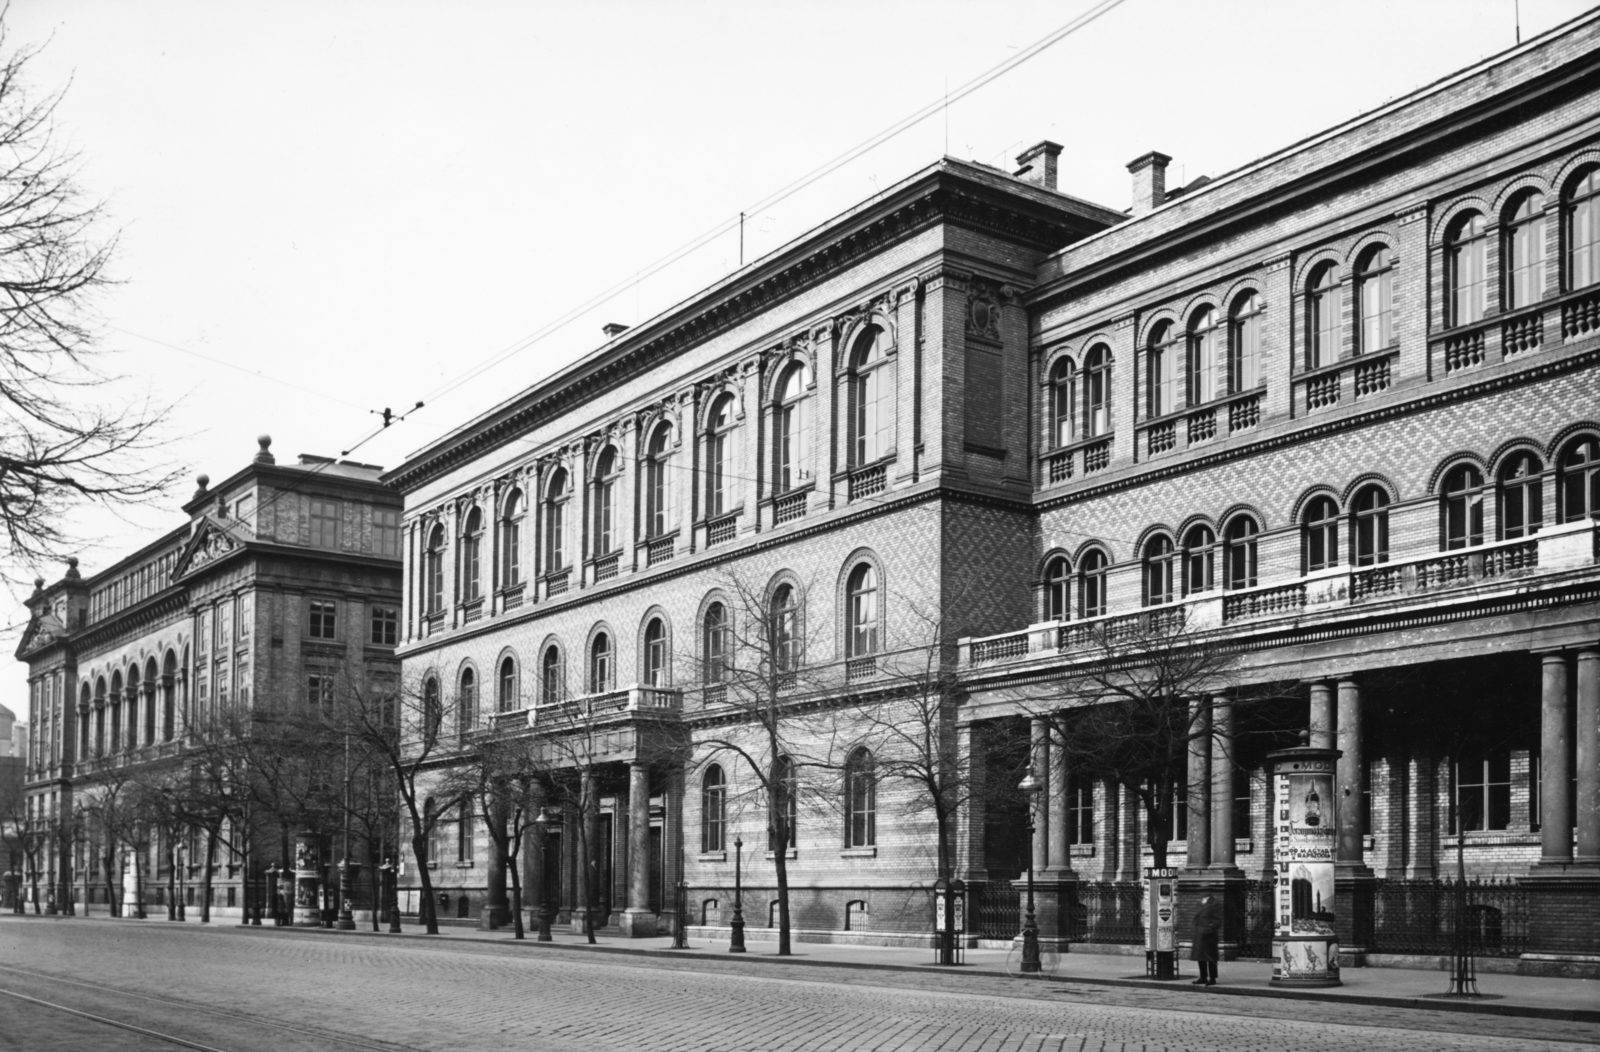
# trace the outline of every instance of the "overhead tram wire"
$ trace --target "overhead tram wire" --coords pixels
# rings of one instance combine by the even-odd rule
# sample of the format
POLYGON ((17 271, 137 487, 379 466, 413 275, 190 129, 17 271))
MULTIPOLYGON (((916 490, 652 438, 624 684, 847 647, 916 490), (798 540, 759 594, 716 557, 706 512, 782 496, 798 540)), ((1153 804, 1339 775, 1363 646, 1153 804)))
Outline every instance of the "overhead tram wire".
POLYGON ((254 378, 278 384, 308 394, 323 398, 351 408, 362 409, 367 408, 320 390, 301 385, 261 371, 252 369, 163 340, 152 337, 117 326, 108 324, 106 328, 149 343, 243 373, 254 378))
POLYGON ((740 227, 742 215, 773 207, 841 167, 935 115, 947 112, 949 106, 1031 59, 1121 5, 1126 0, 1100 0, 1094 6, 993 67, 858 144, 742 210, 742 214, 728 218, 624 280, 607 289, 429 392, 422 401, 433 402, 506 360, 571 324, 594 308, 605 303, 695 251, 721 235, 740 227))

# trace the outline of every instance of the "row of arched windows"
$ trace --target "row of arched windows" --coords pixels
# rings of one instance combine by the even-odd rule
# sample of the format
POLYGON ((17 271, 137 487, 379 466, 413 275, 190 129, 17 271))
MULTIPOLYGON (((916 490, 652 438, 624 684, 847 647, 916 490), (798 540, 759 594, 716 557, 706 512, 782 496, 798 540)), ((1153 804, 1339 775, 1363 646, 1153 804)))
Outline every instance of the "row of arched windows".
MULTIPOLYGON (((1546 519, 1545 480, 1552 480, 1555 520, 1563 523, 1600 518, 1600 436, 1579 435, 1561 446, 1552 469, 1534 449, 1515 449, 1503 456, 1489 477, 1476 462, 1447 463, 1438 489, 1439 549, 1447 551, 1469 548, 1493 540, 1516 540, 1537 534, 1546 519)), ((1138 550, 1144 605, 1158 605, 1217 588, 1243 589, 1257 584, 1257 540, 1262 526, 1252 514, 1241 511, 1225 521, 1220 541, 1210 525, 1198 522, 1177 535, 1159 529, 1146 536, 1138 550)), ((1301 573, 1311 573, 1344 565, 1366 567, 1390 561, 1392 495, 1384 484, 1372 482, 1357 487, 1344 502, 1332 491, 1316 492, 1304 501, 1298 524, 1301 536, 1301 573)), ((1064 552, 1047 556, 1042 573, 1042 614, 1047 621, 1070 620, 1076 595, 1077 616, 1087 618, 1106 614, 1106 574, 1112 562, 1104 549, 1092 543, 1079 552, 1076 568, 1064 552)))
MULTIPOLYGON (((734 669, 737 650, 756 646, 768 648, 768 668, 780 675, 795 671, 803 662, 802 596, 796 583, 780 574, 768 589, 766 623, 744 638, 735 637, 734 608, 720 593, 704 603, 699 626, 700 681, 708 687, 726 683, 734 669)), ((881 652, 883 620, 880 573, 874 558, 857 556, 845 577, 843 641, 846 659, 870 658, 881 652)), ((641 637, 639 684, 662 689, 673 685, 671 631, 665 614, 653 613, 646 618, 641 637)), ((583 659, 580 694, 604 693, 620 689, 613 632, 603 627, 592 632, 583 659)), ((561 642, 552 638, 540 649, 536 702, 544 705, 564 699, 569 693, 566 659, 561 642)), ((508 712, 527 707, 529 700, 522 694, 517 657, 507 652, 497 660, 495 686, 495 711, 508 712)), ((457 674, 457 731, 463 736, 478 726, 482 717, 477 670, 468 664, 457 674)), ((436 676, 425 680, 425 696, 435 699, 441 697, 436 676)))
POLYGON ((83 682, 78 705, 78 755, 80 759, 133 751, 141 747, 172 740, 175 735, 180 686, 179 661, 176 651, 168 649, 159 668, 155 656, 148 657, 142 669, 138 663, 113 671, 109 680, 103 675, 95 677, 92 689, 89 682, 83 682))
MULTIPOLYGON (((843 816, 842 843, 846 849, 876 846, 876 788, 878 777, 872 752, 863 745, 850 750, 844 765, 840 809, 843 816)), ((711 763, 705 767, 701 780, 701 851, 705 853, 723 852, 727 850, 729 780, 721 764, 711 763)), ((797 846, 798 792, 795 766, 789 757, 780 756, 772 769, 771 782, 778 797, 777 804, 785 820, 788 848, 797 846)))
MULTIPOLYGON (((546 575, 564 574, 578 564, 580 546, 596 561, 620 551, 626 536, 618 507, 626 460, 616 446, 607 444, 592 461, 587 523, 580 523, 578 484, 568 467, 556 467, 545 476, 538 494, 540 572, 546 575), (580 524, 589 543, 579 546, 574 531, 580 524)), ((847 456, 851 467, 871 466, 894 452, 897 391, 894 344, 886 327, 867 324, 854 338, 844 378, 847 399, 847 456)), ((474 604, 488 593, 490 572, 498 576, 493 586, 509 591, 525 583, 524 525, 530 505, 522 489, 514 488, 503 498, 496 514, 500 535, 498 567, 485 564, 485 538, 492 525, 484 508, 475 505, 462 516, 460 534, 455 540, 456 603, 474 604)), ((811 399, 815 386, 809 361, 797 356, 781 369, 771 390, 770 477, 774 496, 797 490, 810 481, 811 399)), ((703 497, 698 510, 704 520, 737 512, 740 477, 736 449, 741 437, 739 404, 733 391, 723 391, 711 400, 698 433, 703 497)), ((672 421, 659 420, 647 432, 639 458, 638 524, 645 542, 674 535, 676 529, 674 473, 688 468, 674 456, 678 441, 672 421)), ((453 547, 444 523, 436 521, 425 535, 421 572, 424 613, 436 615, 446 608, 446 567, 453 547)))
MULTIPOLYGON (((1165 319, 1155 322, 1142 345, 1142 414, 1153 419, 1254 390, 1263 384, 1262 351, 1263 302, 1257 289, 1236 292, 1225 312, 1214 303, 1195 306, 1184 321, 1165 319)), ((1534 187, 1510 196, 1493 228, 1483 210, 1467 210, 1451 217, 1442 240, 1445 328, 1482 321, 1492 305, 1508 311, 1543 300, 1551 277, 1547 266, 1546 195, 1534 187), (1498 270, 1491 274, 1493 257, 1487 248, 1497 229, 1499 239, 1498 270)), ((1348 276, 1334 259, 1317 262, 1309 269, 1303 289, 1303 368, 1330 366, 1345 356, 1377 353, 1394 345, 1395 254, 1390 244, 1375 242, 1362 247, 1348 276)), ((1053 363, 1048 377, 1051 448, 1062 448, 1109 432, 1108 399, 1112 354, 1108 345, 1097 342, 1085 353, 1081 370, 1064 354, 1053 363)), ((1561 284, 1568 291, 1600 284, 1600 166, 1580 168, 1561 189, 1561 284)))

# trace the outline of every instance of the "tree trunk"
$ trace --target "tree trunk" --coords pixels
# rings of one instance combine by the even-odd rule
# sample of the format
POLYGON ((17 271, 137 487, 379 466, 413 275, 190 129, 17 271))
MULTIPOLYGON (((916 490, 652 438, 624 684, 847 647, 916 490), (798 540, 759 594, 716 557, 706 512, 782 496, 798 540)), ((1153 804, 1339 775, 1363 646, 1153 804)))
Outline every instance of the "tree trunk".
POLYGON ((114 875, 115 852, 110 852, 102 859, 105 871, 109 916, 114 917, 120 916, 120 895, 116 894, 117 888, 114 875))
POLYGON ((520 838, 517 849, 503 852, 510 870, 511 888, 511 907, 513 918, 514 939, 521 940, 525 938, 525 933, 522 915, 522 902, 520 874, 518 868, 518 859, 520 855, 520 838))
POLYGON ((168 921, 176 921, 178 917, 177 911, 178 899, 176 883, 177 873, 177 867, 176 862, 169 847, 167 855, 169 864, 166 892, 168 917, 168 921))
POLYGON ((412 838, 413 852, 418 864, 419 875, 422 886, 422 901, 419 907, 419 917, 427 934, 438 934, 437 918, 434 908, 431 876, 427 862, 427 838, 425 834, 414 832, 412 838))
POLYGON ((215 829, 207 829, 206 852, 203 869, 201 904, 201 924, 210 923, 211 890, 214 874, 214 866, 213 862, 217 837, 215 829))

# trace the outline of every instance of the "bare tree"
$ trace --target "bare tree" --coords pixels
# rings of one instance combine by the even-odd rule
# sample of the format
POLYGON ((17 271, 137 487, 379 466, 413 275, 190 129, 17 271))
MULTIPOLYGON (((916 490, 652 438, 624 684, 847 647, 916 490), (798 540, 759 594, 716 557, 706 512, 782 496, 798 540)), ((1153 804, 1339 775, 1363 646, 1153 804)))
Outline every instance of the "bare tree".
POLYGON ((36 95, 28 86, 28 66, 37 51, 10 44, 0 11, 0 261, 0 403, 0 513, 12 576, 22 567, 64 557, 72 545, 65 522, 71 509, 85 501, 121 507, 156 499, 176 477, 176 471, 149 466, 165 407, 145 401, 131 405, 106 404, 106 386, 111 379, 102 369, 88 315, 93 297, 103 287, 115 240, 98 237, 102 206, 86 198, 78 183, 78 157, 57 142, 54 117, 61 94, 36 95))
POLYGON ((817 776, 838 769, 833 746, 838 723, 828 717, 826 696, 834 694, 843 669, 820 667, 806 662, 817 628, 810 628, 799 606, 800 586, 793 582, 769 585, 735 573, 723 582, 724 601, 718 624, 699 626, 707 640, 690 664, 700 669, 705 708, 725 710, 731 718, 699 737, 700 766, 732 757, 747 777, 745 791, 729 790, 736 809, 748 800, 765 815, 769 849, 775 865, 778 911, 778 956, 791 954, 791 921, 787 861, 801 807, 835 810, 838 798, 830 774, 823 789, 817 776))
POLYGON ((116 865, 118 848, 127 842, 129 827, 136 817, 135 809, 129 805, 130 767, 108 759, 97 766, 90 791, 78 797, 75 803, 76 823, 88 836, 88 852, 102 868, 109 913, 112 917, 121 916, 121 902, 116 865))
MULTIPOLYGON (((1165 867, 1173 804, 1186 782, 1186 765, 1191 748, 1209 747, 1214 733, 1205 702, 1213 695, 1232 692, 1237 714, 1268 692, 1241 695, 1237 682, 1237 653, 1202 631, 1191 630, 1182 614, 1149 613, 1076 628, 1068 664, 1046 685, 1019 692, 1024 710, 1044 720, 1068 770, 1093 772, 1124 787, 1141 802, 1155 867, 1165 867)), ((1198 806, 1206 786, 1188 786, 1190 807, 1198 806)))
POLYGON ((546 798, 549 773, 540 739, 525 729, 485 729, 470 735, 435 790, 445 796, 471 802, 468 807, 479 812, 494 847, 493 865, 500 871, 489 875, 492 889, 509 870, 514 938, 526 938, 522 917, 522 891, 518 861, 523 843, 546 798))
POLYGON ((599 883, 594 826, 599 817, 598 767, 613 757, 602 757, 602 730, 609 714, 617 710, 617 702, 602 694, 563 700, 541 706, 536 712, 536 728, 552 803, 575 819, 578 857, 579 896, 584 905, 584 932, 588 943, 595 944, 595 916, 599 908, 599 883))

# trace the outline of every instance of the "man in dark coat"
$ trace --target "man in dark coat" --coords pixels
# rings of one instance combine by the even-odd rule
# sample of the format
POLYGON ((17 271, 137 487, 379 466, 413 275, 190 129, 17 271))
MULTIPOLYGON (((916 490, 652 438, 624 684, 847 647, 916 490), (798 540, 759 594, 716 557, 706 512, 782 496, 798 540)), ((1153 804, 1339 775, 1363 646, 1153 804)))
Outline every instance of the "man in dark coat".
POLYGON ((1222 910, 1216 898, 1208 895, 1202 898, 1200 907, 1194 918, 1191 959, 1198 963, 1200 976, 1193 985, 1215 986, 1219 956, 1219 940, 1222 923, 1222 910))

